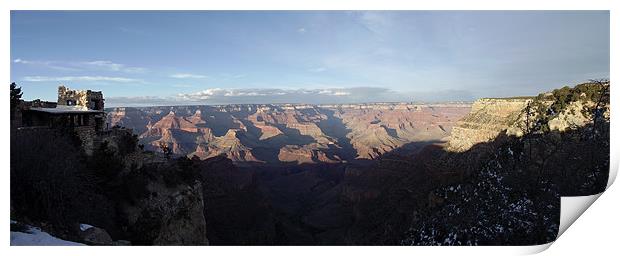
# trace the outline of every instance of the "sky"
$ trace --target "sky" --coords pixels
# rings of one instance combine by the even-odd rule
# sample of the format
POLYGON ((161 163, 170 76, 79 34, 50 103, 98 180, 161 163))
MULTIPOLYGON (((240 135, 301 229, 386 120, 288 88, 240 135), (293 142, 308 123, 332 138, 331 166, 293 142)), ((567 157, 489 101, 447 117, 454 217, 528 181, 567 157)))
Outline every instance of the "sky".
POLYGON ((412 102, 469 101, 484 97, 501 97, 535 95, 541 92, 594 79, 609 78, 610 24, 609 11, 175 11, 11 11, 11 80, 23 88, 25 99, 57 100, 57 86, 62 84, 72 89, 102 90, 108 107, 119 106, 250 103, 344 103, 401 101, 412 102))

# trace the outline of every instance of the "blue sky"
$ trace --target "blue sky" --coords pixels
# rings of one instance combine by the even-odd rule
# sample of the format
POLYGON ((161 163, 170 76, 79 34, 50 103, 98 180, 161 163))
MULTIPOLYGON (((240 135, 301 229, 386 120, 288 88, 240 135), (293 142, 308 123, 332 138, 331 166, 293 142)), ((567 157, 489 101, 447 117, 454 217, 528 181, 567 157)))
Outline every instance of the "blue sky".
POLYGON ((240 11, 167 12, 85 12, 11 11, 11 80, 23 87, 25 99, 41 99, 55 101, 57 86, 63 84, 71 88, 103 90, 107 106, 244 103, 281 103, 285 102, 326 103, 387 101, 439 101, 536 94, 543 91, 592 79, 609 77, 609 11, 546 12, 542 11, 481 12, 455 11, 312 11, 256 12, 240 11))

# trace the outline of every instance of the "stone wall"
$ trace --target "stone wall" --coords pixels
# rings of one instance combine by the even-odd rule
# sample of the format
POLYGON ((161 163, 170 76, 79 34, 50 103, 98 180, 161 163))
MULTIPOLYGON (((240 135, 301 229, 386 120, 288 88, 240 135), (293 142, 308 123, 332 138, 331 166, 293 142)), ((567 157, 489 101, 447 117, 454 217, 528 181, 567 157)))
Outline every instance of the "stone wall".
POLYGON ((81 90, 72 90, 62 85, 58 87, 58 105, 74 105, 96 110, 104 110, 104 100, 103 95, 101 91, 81 90))
POLYGON ((82 142, 82 146, 84 150, 87 155, 92 155, 93 152, 95 148, 95 144, 94 141, 97 135, 95 130, 94 127, 86 126, 83 126, 79 127, 75 127, 74 130, 82 142))

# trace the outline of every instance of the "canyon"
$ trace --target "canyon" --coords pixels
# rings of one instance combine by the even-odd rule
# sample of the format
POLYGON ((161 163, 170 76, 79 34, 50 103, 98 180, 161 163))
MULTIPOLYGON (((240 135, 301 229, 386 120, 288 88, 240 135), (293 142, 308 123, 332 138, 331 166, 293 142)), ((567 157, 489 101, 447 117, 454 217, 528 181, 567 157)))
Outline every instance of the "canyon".
POLYGON ((12 187, 13 208, 22 224, 37 226, 51 219, 55 225, 44 229, 60 238, 89 244, 188 245, 520 245, 549 243, 555 239, 558 229, 560 196, 576 196, 600 193, 606 187, 609 165, 609 85, 602 83, 588 83, 558 89, 531 97, 486 98, 470 103, 421 104, 387 103, 327 105, 284 104, 200 106, 166 106, 107 109, 108 129, 98 134, 97 143, 90 157, 71 133, 55 130, 24 129, 13 131, 11 144, 12 184, 24 184, 12 187), (48 203, 42 206, 46 211, 32 211, 31 201, 39 193, 61 196, 49 199, 54 202, 71 198, 69 204, 48 203), (85 239, 86 234, 75 229, 81 222, 97 227, 102 239, 85 239), (51 181, 59 191, 50 194, 34 185, 51 181))
POLYGON ((296 245, 326 244, 330 245, 357 244, 398 244, 410 226, 402 224, 414 221, 416 216, 443 204, 433 191, 440 187, 465 181, 488 154, 488 149, 501 133, 511 128, 532 98, 517 99, 481 99, 469 104, 465 103, 441 104, 410 104, 404 103, 329 105, 256 105, 180 106, 112 109, 107 113, 110 125, 132 128, 147 150, 161 151, 160 144, 165 144, 176 156, 186 156, 199 165, 208 165, 203 174, 205 205, 206 232, 211 244, 291 244, 296 245), (214 186, 221 192, 213 193, 214 186))
POLYGON ((369 224, 378 220, 372 215, 391 207, 382 204, 393 201, 381 199, 387 188, 403 181, 403 177, 415 177, 407 180, 420 185, 414 189, 418 202, 425 202, 430 184, 443 174, 428 174, 421 171, 427 149, 447 147, 451 131, 458 121, 470 113, 471 103, 420 104, 398 103, 371 103, 367 104, 317 105, 292 104, 199 106, 170 106, 108 109, 108 125, 133 129, 144 149, 161 153, 163 144, 181 159, 190 159, 196 165, 201 166, 207 236, 210 244, 373 244, 394 244, 398 241, 389 235, 379 239, 369 224), (372 204, 382 205, 375 209, 372 204))
POLYGON ((471 110, 468 103, 438 104, 375 103, 370 104, 313 105, 297 104, 263 105, 183 106, 131 108, 127 107, 108 109, 107 117, 109 126, 120 126, 133 129, 147 150, 162 151, 161 146, 165 145, 172 150, 172 154, 206 159, 221 155, 225 155, 237 164, 269 164, 336 163, 375 159, 396 149, 414 151, 425 144, 445 142, 454 124, 471 110))

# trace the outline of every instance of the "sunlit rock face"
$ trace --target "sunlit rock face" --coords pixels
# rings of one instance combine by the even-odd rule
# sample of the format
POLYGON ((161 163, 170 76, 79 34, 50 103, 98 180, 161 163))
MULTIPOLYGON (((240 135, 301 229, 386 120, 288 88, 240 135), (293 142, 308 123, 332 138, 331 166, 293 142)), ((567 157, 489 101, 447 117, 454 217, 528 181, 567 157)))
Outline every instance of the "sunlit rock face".
MULTIPOLYGON (((540 114, 535 112, 534 108, 534 104, 541 104, 548 107, 555 102, 551 100, 539 100, 535 102, 535 97, 521 97, 517 98, 504 98, 482 99, 476 101, 472 104, 471 112, 458 121, 452 130, 447 149, 451 151, 461 152, 469 149, 476 144, 487 142, 496 138, 502 133, 508 135, 521 136, 535 124, 528 120, 533 120, 540 114)), ((579 99, 567 105, 565 109, 558 113, 546 113, 551 116, 548 123, 549 130, 554 131, 565 131, 570 128, 580 127, 592 120, 584 114, 584 109, 592 107, 597 103, 584 99, 579 99)))
POLYGON ((359 159, 375 159, 387 153, 410 147, 414 144, 445 141, 456 122, 470 111, 470 104, 443 104, 375 103, 371 104, 301 105, 292 104, 276 105, 263 104, 259 105, 187 106, 128 108, 116 108, 108 110, 108 125, 113 126, 117 125, 132 128, 140 134, 140 142, 149 150, 161 151, 162 145, 167 145, 174 154, 196 156, 205 159, 224 154, 236 163, 246 162, 267 163, 334 163, 359 159))
POLYGON ((448 148, 452 151, 463 151, 467 150, 476 144, 489 141, 497 137, 499 133, 509 128, 519 117, 523 109, 533 100, 526 98, 518 99, 481 99, 474 102, 471 108, 471 112, 462 119, 453 127, 448 148))

